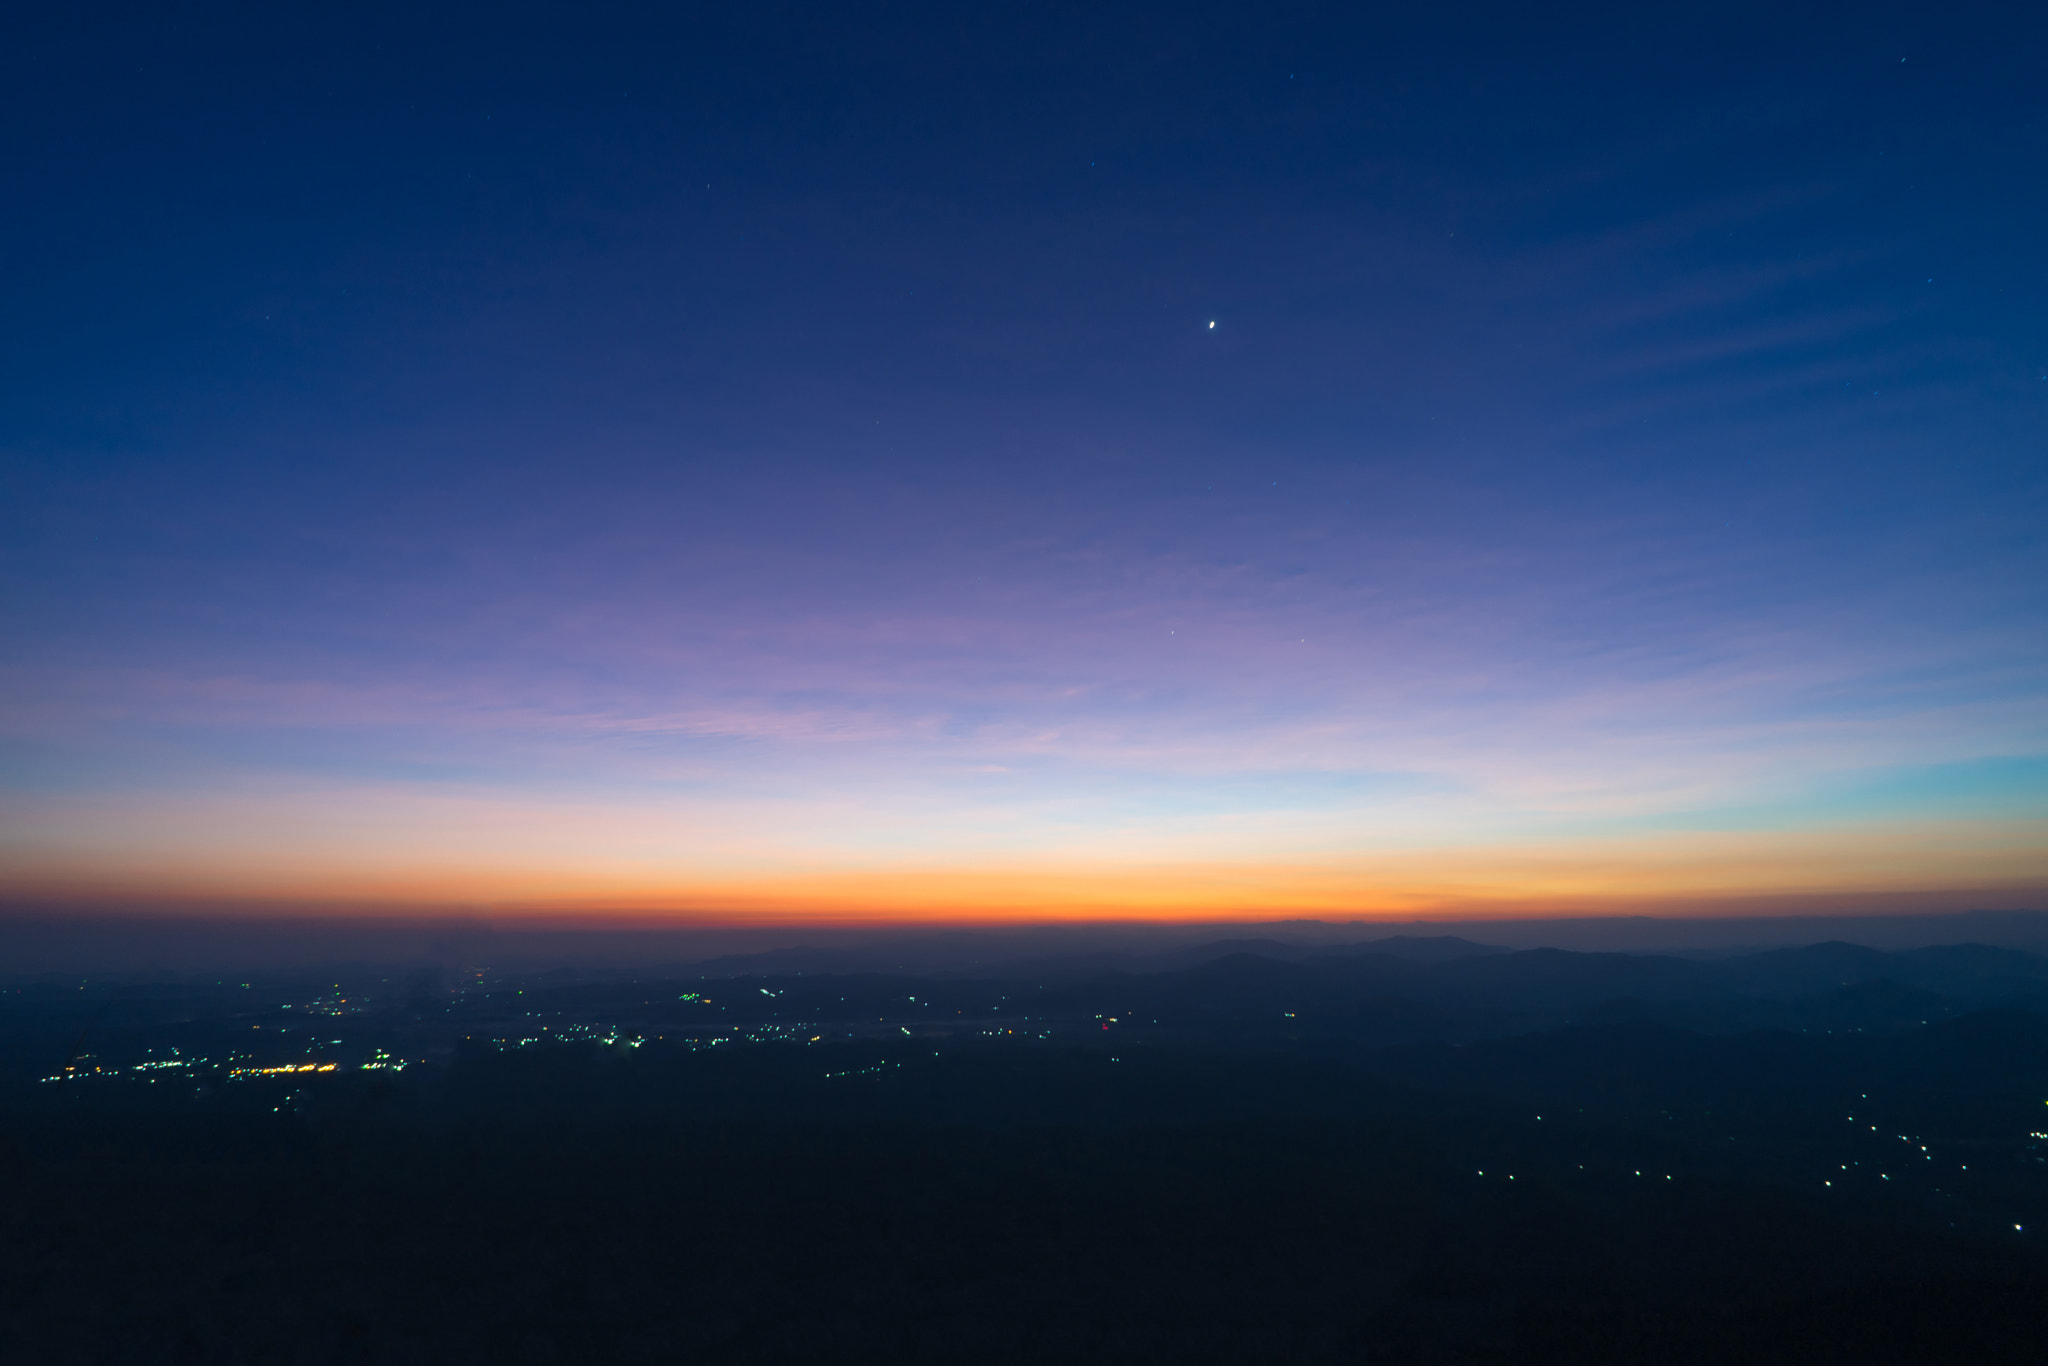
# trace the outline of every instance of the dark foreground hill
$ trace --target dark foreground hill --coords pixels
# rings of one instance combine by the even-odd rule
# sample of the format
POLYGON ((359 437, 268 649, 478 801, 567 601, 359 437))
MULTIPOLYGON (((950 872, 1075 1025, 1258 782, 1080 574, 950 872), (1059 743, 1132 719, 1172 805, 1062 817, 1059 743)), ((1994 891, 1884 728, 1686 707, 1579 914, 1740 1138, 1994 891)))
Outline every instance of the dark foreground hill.
POLYGON ((1833 947, 1715 963, 1629 955, 1429 953, 1266 956, 1236 946, 1187 965, 1048 982, 855 976, 147 984, 21 989, 0 1003, 0 1360, 43 1363, 668 1362, 2032 1362, 2042 1359, 2048 1275, 2036 1232, 2048 1222, 2048 1016, 2023 1007, 2039 964, 1996 954, 1866 955, 1833 947))
POLYGON ((1478 1131, 1413 1120, 1000 1129, 889 1125, 505 1125, 369 1135, 291 1125, 119 1130, 92 1127, 14 1135, 5 1154, 4 1273, 7 1359, 40 1362, 1063 1361, 2036 1361, 2043 1279, 2029 1257, 1733 1180, 1575 1179, 1541 1151, 1513 1154, 1519 1172, 1477 1176, 1464 1162, 1510 1158, 1478 1131))

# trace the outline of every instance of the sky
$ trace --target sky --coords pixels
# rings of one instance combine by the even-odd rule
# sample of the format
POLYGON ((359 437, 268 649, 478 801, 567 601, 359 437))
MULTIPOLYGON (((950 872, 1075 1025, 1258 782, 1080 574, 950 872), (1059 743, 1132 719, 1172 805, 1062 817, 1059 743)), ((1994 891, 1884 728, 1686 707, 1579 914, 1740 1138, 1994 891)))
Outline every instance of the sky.
POLYGON ((0 74, 0 900, 25 904, 783 922, 1915 909, 2048 905, 2048 17, 2017 6, 738 5, 69 6, 11 18, 0 74))

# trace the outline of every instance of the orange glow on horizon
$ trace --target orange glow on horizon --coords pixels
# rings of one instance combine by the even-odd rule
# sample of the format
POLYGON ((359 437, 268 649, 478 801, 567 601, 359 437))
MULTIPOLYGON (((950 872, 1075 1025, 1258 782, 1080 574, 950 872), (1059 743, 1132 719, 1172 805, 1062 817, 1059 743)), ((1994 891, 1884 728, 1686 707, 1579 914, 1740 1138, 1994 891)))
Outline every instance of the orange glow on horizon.
POLYGON ((582 867, 413 867, 192 861, 18 869, 0 885, 0 897, 14 903, 191 911, 205 907, 260 917, 318 914, 380 918, 460 915, 563 925, 861 925, 1533 917, 1606 914, 1762 914, 1970 908, 2048 902, 2048 865, 2031 822, 1874 826, 1835 832, 1741 832, 1579 842, 1566 846, 1423 849, 1311 861, 1066 861, 789 869, 780 873, 691 877, 667 870, 600 864, 582 867))

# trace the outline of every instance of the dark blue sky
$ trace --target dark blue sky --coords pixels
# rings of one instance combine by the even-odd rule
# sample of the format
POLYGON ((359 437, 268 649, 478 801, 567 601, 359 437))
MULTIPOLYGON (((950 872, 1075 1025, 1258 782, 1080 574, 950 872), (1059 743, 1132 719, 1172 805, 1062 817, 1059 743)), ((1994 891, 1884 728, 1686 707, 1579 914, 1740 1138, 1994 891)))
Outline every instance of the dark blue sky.
POLYGON ((2040 531, 2048 482, 2048 21, 2017 6, 1543 10, 1535 7, 404 6, 300 14, 247 6, 54 9, 16 24, 0 56, 0 472, 4 481, 6 884, 35 895, 100 887, 539 903, 1251 909, 1880 891, 2005 896, 2048 884, 2048 681, 2040 531))

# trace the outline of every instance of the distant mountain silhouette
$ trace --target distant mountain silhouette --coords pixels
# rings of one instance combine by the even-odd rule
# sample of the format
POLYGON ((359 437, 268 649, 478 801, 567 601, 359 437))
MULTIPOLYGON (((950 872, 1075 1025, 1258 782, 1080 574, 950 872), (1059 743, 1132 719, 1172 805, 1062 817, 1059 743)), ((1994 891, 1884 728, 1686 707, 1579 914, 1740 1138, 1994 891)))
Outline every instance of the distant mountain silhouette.
POLYGON ((1807 997, 1793 1003, 1800 1028, 1829 1032, 1844 1030, 1894 1030, 1939 1020, 1956 1012, 1946 997, 1880 977, 1861 980, 1828 992, 1807 997))
POLYGON ((1455 936, 1419 936, 1401 935, 1353 944, 1320 949, 1315 957, 1343 957, 1367 954, 1381 954, 1423 962, 1439 962, 1481 955, 1496 955, 1510 952, 1508 948, 1481 944, 1455 936))
MULTIPOLYGON (((1500 951, 1449 938, 1390 941, 1403 955, 1382 950, 1389 941, 1304 952, 1296 946, 1258 941, 1220 941, 1183 950, 1189 965, 1165 969, 1156 961, 1119 964, 1114 971, 1066 974, 1022 995, 1014 1008, 1040 1016, 1130 1013, 1158 1023, 1258 1031, 1314 1028, 1369 1042, 1415 1038, 1419 1028, 1447 1040, 1501 1036, 1589 1023, 1635 1021, 1710 1033, 1763 1029, 1821 1032, 1893 1032, 1995 1005, 2048 1007, 2048 975, 2034 976, 2044 961, 2015 951, 1963 946, 1889 954, 1847 943, 1829 943, 1718 960, 1552 950, 1500 951)), ((1070 959, 1071 970, 1095 965, 1070 959)))
POLYGON ((1830 941, 1801 947, 1773 950, 1722 960, 1721 965, 1752 989, 1790 995, 1802 995, 1886 975, 1894 957, 1869 947, 1838 941, 1830 941))

